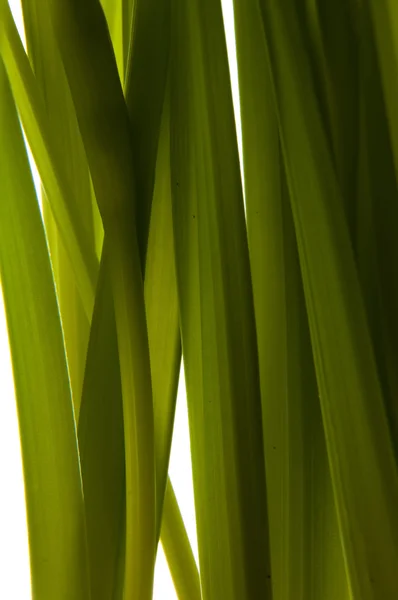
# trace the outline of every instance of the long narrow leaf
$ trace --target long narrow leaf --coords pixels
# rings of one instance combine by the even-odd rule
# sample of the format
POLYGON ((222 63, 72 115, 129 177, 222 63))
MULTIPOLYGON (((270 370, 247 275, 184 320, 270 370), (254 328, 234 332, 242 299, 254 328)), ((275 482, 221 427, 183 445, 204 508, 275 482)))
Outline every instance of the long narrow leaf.
POLYGON ((0 5, 4 13, 0 35, 0 49, 23 125, 46 192, 53 214, 76 276, 76 280, 87 315, 91 315, 94 299, 93 290, 95 285, 97 268, 97 260, 86 239, 84 230, 80 227, 80 221, 73 212, 73 207, 77 206, 76 202, 70 202, 73 192, 62 165, 55 160, 57 154, 45 110, 44 100, 41 94, 24 50, 6 0, 0 0, 0 5))
POLYGON ((244 1, 235 0, 235 20, 242 128, 247 224, 256 319, 263 415, 264 444, 269 512, 273 598, 280 599, 342 598, 348 593, 328 465, 310 342, 295 235, 291 212, 277 118, 259 7, 244 1))
MULTIPOLYGON (((103 256, 93 317, 82 402, 82 413, 79 425, 79 436, 86 505, 90 551, 95 574, 94 586, 96 598, 106 597, 114 575, 115 563, 124 559, 118 548, 124 541, 117 536, 118 527, 122 527, 116 506, 125 506, 119 498, 124 494, 124 479, 119 475, 125 459, 118 432, 122 431, 120 374, 110 280, 105 271, 103 256), (107 543, 98 544, 103 534, 113 536, 107 543), (98 457, 103 454, 101 469, 97 466, 98 457), (110 504, 115 502, 114 509, 109 509, 110 504)), ((171 442, 181 352, 174 267, 170 192, 168 114, 166 110, 160 140, 147 257, 145 284, 145 297, 153 387, 157 498, 157 538, 165 532, 173 542, 173 553, 169 552, 170 544, 164 544, 170 568, 177 586, 181 577, 188 590, 195 589, 195 576, 184 572, 184 563, 194 565, 193 555, 183 528, 175 528, 172 522, 183 523, 174 496, 169 494, 169 501, 162 512, 171 442)))
POLYGON ((174 232, 183 352, 186 377, 202 593, 204 599, 270 597, 270 573, 268 546, 267 509, 262 441, 261 411, 254 315, 238 154, 220 1, 172 0, 171 103, 171 154, 174 232))
POLYGON ((142 278, 137 240, 135 218, 135 187, 132 167, 133 158, 129 120, 105 19, 101 6, 97 0, 91 0, 83 6, 80 2, 57 2, 50 0, 49 10, 65 68, 90 169, 97 201, 104 224, 105 236, 109 236, 109 265, 114 301, 122 384, 126 470, 126 542, 125 595, 146 598, 151 596, 155 556, 155 467, 152 394, 142 278))
POLYGON ((4 66, 0 59, 0 127, 2 134, 0 140, 0 264, 13 364, 23 457, 29 534, 33 597, 42 600, 75 598, 85 600, 90 597, 89 587, 84 509, 75 425, 59 317, 46 241, 22 135, 4 66))
POLYGON ((290 0, 271 4, 261 0, 261 7, 276 99, 299 252, 330 466, 346 565, 353 594, 364 600, 380 598, 393 599, 398 593, 396 567, 398 559, 398 525, 395 507, 398 500, 398 480, 392 445, 357 272, 341 197, 315 98, 315 93, 298 19, 290 0))
MULTIPOLYGON (((130 26, 130 43, 126 68, 125 96, 131 122, 136 186, 138 201, 136 205, 137 232, 142 266, 144 271, 148 236, 158 143, 168 69, 170 37, 170 10, 171 0, 134 0, 130 26)), ((128 2, 124 0, 125 18, 129 18, 128 2)))
MULTIPOLYGON (((40 4, 35 0, 22 0, 22 4, 28 52, 34 70, 37 83, 44 92, 47 121, 53 135, 53 157, 57 164, 62 164, 72 192, 68 198, 69 205, 75 203, 71 208, 78 223, 79 231, 83 232, 89 254, 85 259, 88 263, 91 256, 95 256, 95 242, 93 208, 95 205, 92 199, 89 170, 80 135, 73 105, 57 44, 47 12, 40 9, 40 4)), ((90 321, 91 316, 86 314, 64 244, 47 203, 44 203, 44 216, 60 308, 61 316, 74 402, 75 412, 78 418, 90 321)))

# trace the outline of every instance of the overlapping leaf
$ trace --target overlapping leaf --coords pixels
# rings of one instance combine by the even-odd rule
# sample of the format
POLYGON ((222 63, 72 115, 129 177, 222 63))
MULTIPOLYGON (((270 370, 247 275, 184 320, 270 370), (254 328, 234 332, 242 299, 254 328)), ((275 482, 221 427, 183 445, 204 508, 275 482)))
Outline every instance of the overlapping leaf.
POLYGON ((171 148, 173 216, 182 339, 187 390, 202 591, 203 599, 270 597, 270 580, 265 479, 262 445, 261 411, 254 315, 238 154, 220 2, 172 0, 171 101, 171 148))
POLYGON ((260 2, 272 74, 298 245, 330 467, 349 581, 353 594, 364 600, 376 598, 394 598, 397 593, 396 564, 398 556, 398 532, 395 506, 397 501, 398 481, 392 443, 384 408, 384 403, 368 327, 363 299, 341 196, 318 108, 301 29, 291 2, 287 1, 277 4, 260 2))
POLYGON ((60 322, 46 240, 20 126, 4 66, 0 59, 0 128, 2 133, 0 143, 0 268, 8 325, 20 426, 25 481, 33 596, 44 600, 57 598, 61 600, 90 598, 84 507, 74 418, 60 322))

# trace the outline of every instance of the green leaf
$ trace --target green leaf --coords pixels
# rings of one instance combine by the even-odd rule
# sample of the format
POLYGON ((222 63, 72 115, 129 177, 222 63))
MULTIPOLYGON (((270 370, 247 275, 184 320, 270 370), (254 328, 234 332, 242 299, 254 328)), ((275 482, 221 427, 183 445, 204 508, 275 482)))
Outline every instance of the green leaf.
POLYGON ((113 299, 105 253, 102 257, 88 347, 78 432, 79 446, 84 491, 91 578, 91 587, 92 597, 98 600, 111 598, 115 585, 117 565, 122 542, 121 530, 125 523, 125 470, 122 398, 119 362, 113 299))
POLYGON ((395 108, 398 89, 398 77, 397 73, 398 59, 398 13, 396 4, 391 0, 386 0, 383 2, 377 2, 377 0, 366 0, 364 3, 364 10, 369 10, 371 15, 379 62, 387 113, 389 122, 389 127, 393 152, 395 171, 396 177, 398 177, 398 120, 395 108))
POLYGON ((353 252, 341 196, 318 108, 301 29, 291 2, 287 0, 276 4, 260 3, 270 62, 298 246, 330 467, 349 583, 353 595, 365 600, 380 598, 394 598, 398 593, 396 571, 398 556, 398 525, 395 507, 398 499, 398 479, 391 440, 353 252))
MULTIPOLYGON (((150 593, 149 576, 141 566, 141 559, 150 564, 151 523, 144 520, 143 515, 152 520, 150 499, 148 495, 154 468, 151 464, 151 440, 153 435, 145 427, 151 427, 147 412, 151 410, 150 387, 143 394, 131 392, 130 386, 136 386, 134 377, 143 375, 146 379, 140 386, 148 386, 149 378, 144 365, 146 351, 141 342, 145 337, 143 328, 138 336, 133 331, 135 327, 146 327, 141 308, 134 310, 135 302, 141 303, 138 278, 138 266, 135 260, 137 250, 130 251, 136 235, 128 222, 131 217, 135 192, 133 184, 133 162, 128 159, 131 149, 131 142, 126 124, 119 116, 127 113, 120 97, 120 84, 115 76, 115 68, 108 53, 107 64, 108 70, 98 67, 93 47, 89 45, 81 49, 84 60, 76 66, 66 50, 78 28, 85 22, 81 14, 81 21, 71 21, 71 30, 60 29, 60 36, 64 34, 64 60, 89 161, 94 184, 105 221, 105 237, 109 236, 107 249, 109 276, 113 284, 121 363, 125 429, 126 446, 127 495, 127 542, 125 594, 129 594, 130 586, 136 586, 138 596, 150 593), (110 95, 106 98, 85 92, 80 84, 85 78, 86 70, 94 88, 101 89, 101 82, 110 95), (115 197, 110 195, 112 177, 123 199, 122 204, 115 209, 107 202, 115 197), (113 146, 122 158, 122 166, 119 161, 114 162, 110 150, 113 146), (108 126, 113 114, 118 116, 111 130, 108 126), (131 443, 140 443, 138 450, 130 448, 131 443), (100 99, 96 109, 92 111, 92 102, 96 103, 100 99), (135 501, 138 496, 140 503, 138 510, 135 501), (138 455, 137 471, 135 471, 136 455, 138 455), (119 147, 120 138, 126 142, 119 147), (147 547, 147 558, 142 550, 147 547), (100 139, 92 134, 96 130, 100 139), (106 162, 111 162, 105 170, 104 166, 106 162), (95 65, 94 75, 90 65, 95 65), (135 272, 132 279, 131 267, 135 272), (132 514, 135 521, 132 525, 132 514), (135 403, 131 403, 135 395, 135 403), (138 482, 135 477, 141 478, 138 482)), ((170 340, 171 354, 158 360, 152 357, 155 367, 154 388, 158 377, 162 389, 156 392, 160 401, 164 396, 167 401, 159 414, 160 423, 166 423, 168 430, 160 433, 160 449, 164 454, 160 471, 164 489, 170 442, 175 399, 175 389, 177 380, 179 359, 178 329, 176 300, 172 300, 170 316, 165 312, 165 330, 159 329, 155 322, 152 336, 156 341, 161 338, 163 349, 165 334, 170 340), (156 364, 164 366, 165 359, 170 361, 171 371, 156 369, 156 364), (172 328, 168 337, 169 319, 172 328)), ((150 260, 154 265, 158 262, 161 269, 160 289, 165 286, 165 295, 170 295, 169 287, 173 277, 173 264, 171 251, 165 261, 160 246, 150 260)), ((170 216, 165 231, 166 237, 155 228, 153 234, 156 244, 158 235, 171 247, 171 236, 170 216)), ((87 392, 92 399, 97 387, 101 385, 102 377, 85 393, 82 402, 82 410, 93 410, 83 408, 87 392)), ((99 40, 104 41, 104 21, 98 12, 97 17, 99 40)), ((99 300, 106 285, 106 277, 98 288, 99 300)), ((94 480, 87 484, 96 489, 96 473, 89 475, 94 480)), ((153 304, 154 320, 162 315, 153 304)), ((160 514, 163 491, 159 492, 158 514, 160 514)), ((54 19, 57 28, 65 23, 54 19)), ((148 322, 152 322, 150 306, 148 312, 148 322)), ((159 273, 157 266, 153 272, 158 279, 159 273)), ((101 528, 99 520, 92 527, 101 528)), ((57 17, 57 11, 55 6, 53 16, 57 17)), ((102 571, 96 566, 96 575, 102 571)), ((95 551, 95 538, 91 547, 95 551)), ((92 561, 101 560, 97 555, 92 561)), ((161 224, 164 217, 160 211, 161 224)), ((152 285, 150 295, 155 290, 152 285)), ((117 486, 122 485, 119 478, 117 486)), ((95 499, 95 492, 90 497, 95 499)), ((110 548, 111 555, 115 548, 110 548)), ((96 426, 93 420, 91 427, 96 426)), ((155 296, 149 301, 154 302, 155 296)))
POLYGON ((164 109, 160 134, 156 166, 156 173, 148 241, 144 287, 151 369, 154 411, 157 503, 157 537, 159 537, 171 446, 177 392, 181 361, 181 342, 180 337, 177 286, 175 271, 170 172, 170 157, 169 102, 167 97, 164 109))
POLYGON ((263 416, 264 446, 269 513, 273 598, 299 600, 344 598, 348 593, 326 452, 301 276, 276 112, 260 14, 257 6, 244 0, 235 0, 235 24, 239 80, 247 225, 256 320, 263 416))
POLYGON ((164 516, 161 533, 162 543, 168 562, 175 587, 179 600, 202 600, 199 575, 194 558, 192 553, 190 544, 178 506, 173 489, 169 480, 166 486, 163 512, 164 516))
POLYGON ((99 2, 92 0, 83 6, 78 2, 57 2, 51 0, 48 6, 66 72, 89 165, 98 206, 104 223, 105 237, 108 237, 109 267, 113 293, 122 384, 126 470, 126 558, 124 595, 145 599, 151 597, 156 548, 156 530, 155 465, 152 393, 142 277, 137 241, 135 217, 135 190, 133 169, 133 158, 129 120, 105 18, 99 2), (84 35, 89 28, 90 36, 84 35))
POLYGON ((268 542, 267 510, 261 419, 261 407, 253 304, 239 164, 221 8, 220 2, 172 0, 171 104, 171 161, 174 232, 183 352, 186 378, 202 592, 204 599, 271 597, 268 542))
POLYGON ((301 9, 306 21, 305 31, 309 40, 307 44, 310 50, 307 61, 312 63, 313 68, 314 86, 317 91, 318 102, 328 140, 343 201, 351 237, 355 236, 355 225, 356 203, 352 200, 355 196, 357 184, 358 132, 359 121, 358 116, 359 88, 358 58, 359 46, 350 9, 350 3, 345 0, 338 0, 332 3, 319 0, 305 0, 306 8, 301 9), (335 35, 339 30, 339 36, 335 35))
POLYGON ((123 48, 124 64, 126 68, 127 66, 129 53, 130 51, 130 44, 132 32, 132 25, 134 16, 134 9, 136 5, 136 0, 121 0, 122 6, 122 28, 123 48))
POLYGON ((16 110, 3 63, 0 59, 0 128, 2 132, 0 143, 0 267, 12 355, 24 468, 33 596, 42 600, 75 598, 85 600, 90 597, 87 562, 87 550, 83 498, 74 418, 57 304, 44 231, 16 110))
POLYGON ((398 297, 397 275, 398 263, 398 242, 396 234, 398 224, 397 183, 394 167, 393 147, 390 134, 388 114, 382 83, 372 25, 368 8, 364 7, 360 14, 358 20, 361 25, 360 49, 361 53, 361 133, 360 148, 361 158, 358 175, 359 186, 358 193, 358 222, 357 245, 358 267, 366 305, 371 333, 387 411, 396 457, 398 457, 398 374, 395 366, 398 356, 398 322, 395 308, 398 297))
MULTIPOLYGON (((119 577, 117 571, 123 563, 125 492, 122 400, 120 382, 120 372, 111 288, 107 274, 105 260, 102 260, 90 337, 79 425, 79 444, 83 477, 88 538, 92 575, 92 595, 99 599, 109 597, 119 577)), ((158 489, 164 490, 170 447, 180 355, 180 346, 178 342, 173 352, 173 335, 167 336, 167 329, 175 321, 172 306, 165 295, 162 312, 154 311, 154 305, 148 312, 148 322, 153 363, 154 385, 156 446, 158 489)), ((171 484, 168 479, 165 503, 163 507, 163 493, 158 493, 158 514, 163 516, 161 535, 173 579, 182 599, 193 600, 198 589, 198 573, 171 484)), ((168 284, 167 263, 160 253, 152 253, 150 242, 148 256, 150 264, 146 278, 151 282, 151 272, 158 259, 166 274, 165 280, 168 284)), ((158 224, 163 222, 154 216, 161 213, 155 209, 152 217, 158 224)), ((155 280, 148 290, 155 292, 155 280)), ((154 208, 160 204, 155 199, 154 208)), ((160 298, 163 286, 159 286, 160 298)))
MULTIPOLYGON (((130 42, 126 72, 125 96, 131 122, 136 190, 138 200, 136 204, 137 234, 142 266, 144 272, 154 182, 157 151, 168 69, 170 38, 170 0, 134 0, 130 26, 130 42)), ((129 18, 128 2, 124 1, 125 19, 129 18)))
POLYGON ((91 248, 80 220, 72 208, 79 204, 70 200, 73 196, 73 190, 62 163, 56 160, 58 154, 52 131, 48 121, 43 97, 30 66, 6 0, 0 0, 0 4, 4 13, 0 41, 0 50, 28 141, 38 168, 45 191, 44 200, 49 200, 52 212, 72 265, 83 304, 87 315, 91 315, 94 299, 93 291, 95 284, 97 268, 97 259, 91 248))
POLYGON ((124 86, 126 62, 126 58, 124 55, 124 39, 123 35, 124 31, 124 0, 101 0, 101 4, 106 18, 116 60, 120 81, 124 86))
MULTIPOLYGON (((124 463, 124 451, 119 432, 123 430, 121 407, 120 371, 110 282, 103 259, 100 273, 93 317, 83 393, 81 418, 79 424, 79 437, 91 560, 94 566, 93 596, 106 598, 113 581, 115 564, 125 559, 118 551, 122 542, 117 529, 125 525, 120 522, 120 506, 124 508, 123 497, 125 483, 121 473, 124 463), (104 541, 99 544, 104 532, 104 541)), ((191 593, 198 576, 196 566, 192 576, 193 557, 174 496, 172 492, 164 509, 163 504, 171 442, 181 351, 179 334, 177 296, 174 269, 170 190, 168 112, 165 119, 160 138, 147 258, 145 285, 145 296, 153 388, 157 495, 157 539, 162 521, 163 529, 172 541, 172 554, 169 550, 171 544, 165 544, 166 553, 176 586, 191 593), (187 574, 184 567, 191 564, 191 569, 187 574)))
MULTIPOLYGON (((57 164, 61 164, 66 175, 72 192, 67 198, 78 226, 78 230, 83 232, 89 254, 85 259, 89 263, 90 257, 95 256, 95 242, 93 208, 97 208, 91 193, 90 175, 72 101, 56 39, 53 32, 47 11, 40 10, 37 0, 22 0, 22 4, 28 52, 34 69, 36 80, 44 94, 47 121, 53 134, 53 157, 57 164)), ((44 204, 44 216, 57 290, 73 395, 75 412, 78 419, 91 314, 86 315, 63 242, 47 204, 44 204)))

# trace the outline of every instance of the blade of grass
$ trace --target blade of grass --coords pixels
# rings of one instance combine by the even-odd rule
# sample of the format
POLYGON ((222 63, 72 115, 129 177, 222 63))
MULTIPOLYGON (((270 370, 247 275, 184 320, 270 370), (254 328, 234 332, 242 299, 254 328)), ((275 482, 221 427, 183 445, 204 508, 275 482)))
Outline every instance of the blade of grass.
POLYGON ((175 274, 170 172, 170 160, 169 99, 167 96, 165 103, 160 134, 156 167, 156 173, 148 241, 145 277, 145 299, 153 390, 154 412, 157 498, 156 502, 157 524, 157 539, 159 538, 162 519, 163 501, 165 493, 172 438, 176 399, 181 361, 181 347, 176 276, 175 274))
POLYGON ((361 130, 362 137, 360 145, 362 160, 359 169, 358 178, 362 185, 359 190, 360 198, 358 202, 358 264, 375 351, 376 358, 383 387, 386 408, 396 457, 398 457, 398 382, 396 366, 398 357, 398 324, 396 310, 398 287, 397 289, 398 249, 396 232, 398 223, 398 192, 388 120, 372 25, 368 7, 364 5, 358 15, 358 21, 361 26, 361 107, 362 111, 361 130))
POLYGON ((143 287, 136 232, 135 209, 135 184, 132 170, 133 160, 129 120, 105 19, 100 3, 93 0, 83 6, 78 2, 56 2, 51 0, 48 6, 67 76, 90 169, 97 201, 104 224, 105 236, 109 236, 109 272, 112 282, 122 383, 126 477, 126 559, 124 589, 124 597, 150 598, 152 594, 153 574, 156 553, 155 534, 155 467, 152 394, 143 287))
POLYGON ((74 418, 58 311, 46 241, 22 135, 4 66, 0 59, 0 127, 1 131, 0 190, 0 266, 12 355, 24 469, 33 597, 43 600, 75 598, 85 600, 90 597, 88 581, 87 552, 83 498, 74 418))
POLYGON ((68 365, 75 417, 78 422, 80 409, 82 389, 88 340, 90 328, 90 321, 84 309, 74 273, 70 265, 70 261, 58 232, 57 226, 47 205, 44 205, 43 213, 46 230, 46 235, 50 251, 51 261, 56 288, 68 365))
POLYGON ((170 196, 169 135, 169 99, 166 90, 169 50, 170 1, 166 0, 156 5, 140 0, 133 3, 123 2, 123 20, 130 26, 128 59, 126 63, 126 79, 125 92, 132 128, 132 141, 137 202, 135 204, 138 240, 142 270, 145 277, 145 298, 153 388, 155 427, 155 447, 157 470, 157 539, 159 535, 161 515, 169 459, 176 393, 181 350, 179 336, 176 285, 175 281, 170 196), (163 315, 165 306, 169 311, 166 319, 163 315))
POLYGON ((172 0, 171 105, 171 162, 175 250, 183 349, 186 378, 202 592, 204 599, 270 597, 271 592, 269 563, 266 497, 257 352, 247 244, 239 164, 221 7, 218 1, 187 2, 172 0))
MULTIPOLYGON (((22 0, 22 4, 28 52, 34 70, 37 83, 43 91, 47 120, 53 134, 55 158, 56 164, 62 164, 68 179, 72 193, 68 198, 68 203, 73 203, 73 213, 79 221, 79 228, 83 233, 91 256, 95 256, 95 243, 93 209, 94 204, 91 195, 90 175, 69 89, 48 13, 40 9, 41 3, 34 0, 22 0)), ((51 255, 61 316, 74 402, 75 413, 78 419, 91 314, 86 315, 66 252, 51 212, 45 203, 44 208, 44 217, 51 255)))
POLYGON ((314 600, 347 596, 343 557, 338 532, 312 356, 295 235, 290 206, 265 43, 258 6, 235 0, 235 24, 239 80, 247 225, 258 344, 263 415, 264 449, 267 479, 273 595, 274 599, 314 600))
MULTIPOLYGON (((88 149, 89 159, 92 162, 89 164, 93 165, 92 171, 93 175, 94 185, 95 186, 99 187, 98 181, 104 177, 104 174, 106 177, 107 170, 102 169, 101 157, 95 155, 96 150, 95 147, 94 140, 90 139, 90 133, 94 132, 94 128, 88 132, 88 130, 85 126, 84 119, 81 127, 83 132, 83 137, 85 140, 86 145, 88 149)), ((83 103, 85 102, 81 98, 76 100, 76 95, 75 98, 75 102, 77 110, 78 117, 80 113, 80 122, 82 122, 82 114, 88 114, 84 113, 84 109, 88 106, 83 103)), ((80 86, 75 82, 80 80, 73 79, 75 87, 71 86, 73 92, 73 88, 75 90, 75 94, 79 94, 78 93, 80 86)), ((101 186, 101 194, 100 198, 104 199, 106 196, 104 192, 105 190, 105 186, 101 186)), ((174 412, 174 402, 175 394, 173 399, 172 397, 170 406, 174 412)), ((133 536, 128 536, 129 544, 133 542, 133 536)), ((129 127, 122 127, 123 131, 123 134, 125 134, 129 127)), ((120 111, 116 109, 116 114, 123 114, 123 109, 120 111)), ((105 138, 103 140, 105 148, 107 145, 107 141, 105 138)), ((129 179, 131 171, 126 171, 127 176, 129 179)), ((87 112, 91 118, 91 111, 90 108, 87 112)), ((170 432, 171 430, 171 426, 172 420, 169 419, 170 425, 170 432)), ((140 547, 138 541, 136 543, 136 547, 140 547)), ((172 376, 176 381, 176 375, 173 374, 172 376)), ((129 161, 125 161, 124 163, 125 167, 129 161)), ((174 334, 175 339, 178 339, 176 334, 174 334)), ((72 77, 74 76, 73 69, 71 69, 72 73, 73 73, 72 77)), ((116 85, 115 80, 113 76, 113 81, 116 85)), ((130 366, 127 360, 126 365, 130 366)), ((68 63, 70 68, 71 68, 70 62, 68 63)), ((100 128, 97 128, 97 131, 100 131, 100 128)), ((145 439, 145 435, 143 431, 143 436, 145 439)), ((127 147, 130 143, 128 140, 127 147)), ((173 412, 170 412, 171 416, 172 416, 173 412)), ((109 148, 106 148, 107 153, 109 148)), ((166 275, 168 270, 165 270, 166 275)), ((125 333, 124 328, 122 333, 125 333)), ((167 375, 166 379, 170 376, 167 375)), ((107 89, 111 89, 108 86, 107 89)), ((127 148, 127 154, 128 152, 128 146, 127 148)), ((127 184, 131 186, 131 183, 127 184)), ((128 576, 131 577, 130 573, 128 576)), ((161 255, 158 253, 159 257, 161 255)), ((148 508, 148 506, 145 507, 148 508)), ((127 574, 127 568, 126 571, 127 574)))
MULTIPOLYGON (((170 435, 166 435, 166 439, 168 436, 169 438, 171 434, 171 430, 172 420, 171 422, 169 418, 170 423, 169 424, 170 431, 170 435)), ((177 375, 173 375, 173 376, 176 380, 177 375)), ((174 406, 174 401, 173 401, 171 406, 174 406)), ((165 516, 167 522, 167 515, 166 517, 165 516)), ((167 273, 167 270, 166 271, 167 273)))
MULTIPOLYGON (((136 190, 138 201, 136 205, 137 232, 142 268, 144 273, 155 173, 155 169, 160 127, 164 100, 168 68, 170 37, 170 0, 134 0, 131 18, 130 43, 126 68, 125 96, 131 122, 136 190)), ((127 2, 123 5, 128 14, 127 2)))
POLYGON ((137 473, 126 468, 127 482, 127 547, 125 595, 135 588, 139 597, 145 597, 152 592, 150 588, 154 555, 151 550, 152 494, 148 488, 152 486, 151 443, 154 434, 147 430, 151 425, 148 419, 151 408, 149 366, 147 359, 145 318, 143 312, 139 282, 138 250, 135 246, 134 200, 134 182, 132 176, 131 143, 124 105, 119 91, 120 85, 116 80, 113 58, 104 49, 106 40, 103 15, 96 4, 92 4, 90 24, 98 34, 98 38, 92 37, 89 44, 79 48, 86 60, 76 62, 70 48, 74 50, 83 37, 79 32, 84 26, 86 14, 81 12, 77 21, 64 5, 62 10, 54 6, 53 18, 60 36, 65 33, 63 51, 64 60, 90 165, 96 194, 110 240, 112 262, 110 268, 113 286, 119 349, 121 364, 125 427, 126 459, 130 461, 130 448, 127 443, 133 441, 139 444, 139 453, 142 462, 137 473), (134 389, 136 401, 131 418, 127 412, 129 393, 134 389), (140 507, 131 503, 138 498, 131 498, 131 490, 138 489, 143 499, 140 507), (135 520, 134 525, 142 537, 128 535, 133 526, 129 520, 132 513, 135 520), (98 64, 97 59, 102 48, 103 64, 92 71, 91 67, 98 64), (108 93, 104 98, 93 92, 95 88, 104 90, 108 93), (87 94, 81 93, 88 76, 90 83, 87 94), (118 188, 115 194, 111 195, 110 179, 118 188), (131 364, 137 365, 137 371, 131 372, 131 364), (135 554, 134 566, 128 559, 135 554), (134 486, 137 475, 142 479, 134 486), (106 164, 111 154, 111 165, 106 164), (114 126, 109 130, 110 120, 114 126), (115 176, 109 179, 110 171, 115 176), (97 134, 93 140, 93 130, 97 134), (103 170, 107 166, 107 176, 103 170), (137 339, 143 343, 137 345, 137 339))
POLYGON ((398 592, 395 570, 398 558, 398 525, 395 507, 398 499, 398 477, 364 307, 342 202, 324 132, 315 99, 314 89, 301 32, 291 2, 285 1, 273 5, 260 1, 275 93, 301 265, 327 447, 344 554, 352 593, 362 599, 395 598, 398 592))
POLYGON ((106 263, 106 251, 105 246, 101 263, 88 347, 80 415, 78 426, 78 435, 85 503, 88 542, 91 573, 91 589, 92 597, 98 600, 108 600, 113 598, 119 554, 122 542, 122 528, 125 524, 125 472, 123 418, 123 409, 117 339, 112 290, 106 263))
MULTIPOLYGON (((282 179, 282 211, 283 219, 286 328, 286 371, 287 393, 286 412, 287 444, 286 489, 282 489, 285 494, 286 513, 284 519, 286 530, 285 558, 286 566, 282 571, 285 598, 308 600, 333 600, 337 598, 351 600, 338 524, 322 419, 300 268, 294 227, 288 192, 286 188, 286 179, 282 179)), ((264 435, 274 436, 269 423, 264 435)), ((272 453, 279 452, 277 445, 272 453)), ((272 353, 270 346, 267 352, 272 353)))
POLYGON ((356 205, 355 201, 357 181, 358 127, 358 43, 349 3, 344 0, 337 0, 333 3, 316 0, 305 0, 306 6, 302 10, 306 24, 304 28, 309 39, 307 43, 313 62, 314 85, 317 81, 319 109, 323 117, 324 127, 329 139, 331 153, 343 201, 351 237, 354 238, 356 205))
MULTIPOLYGON (((265 458, 269 515, 273 599, 287 598, 287 591, 291 577, 288 560, 290 518, 294 519, 288 509, 289 472, 288 402, 286 311, 287 307, 284 256, 284 239, 282 205, 283 160, 280 155, 279 131, 273 102, 270 79, 265 61, 266 51, 258 7, 235 0, 234 6, 241 117, 247 226, 254 299, 259 359, 265 458)), ((301 487, 296 490, 297 510, 302 509, 299 500, 301 487)), ((300 579, 296 580, 297 598, 300 598, 300 579)))
POLYGON ((135 0, 122 0, 122 27, 123 47, 124 65, 127 67, 132 31, 133 12, 135 5, 135 0))
POLYGON ((190 544, 181 515, 178 509, 178 505, 170 480, 168 480, 165 494, 163 512, 164 517, 161 531, 162 543, 170 568, 171 573, 177 594, 179 600, 187 599, 192 600, 201 600, 201 593, 200 580, 195 560, 192 553, 190 544))
MULTIPOLYGON (((172 544, 166 542, 165 549, 172 575, 178 589, 194 590, 197 585, 191 571, 185 572, 184 564, 195 564, 190 546, 186 545, 187 536, 184 530, 172 523, 182 524, 173 493, 163 511, 163 499, 166 482, 181 352, 179 333, 176 288, 172 247, 172 234, 169 168, 169 142, 166 111, 166 118, 160 138, 147 258, 147 268, 145 280, 145 295, 153 387, 157 493, 157 539, 161 522, 172 544)), ((123 553, 118 554, 120 542, 114 537, 113 542, 98 544, 105 518, 107 530, 115 536, 120 523, 118 516, 121 511, 108 510, 109 502, 119 502, 116 495, 123 496, 124 480, 119 476, 120 466, 124 464, 123 449, 113 429, 108 430, 109 424, 122 430, 121 413, 117 408, 122 404, 115 324, 109 312, 111 295, 109 281, 102 263, 93 318, 82 403, 82 415, 79 424, 79 438, 87 515, 91 561, 95 564, 95 598, 105 597, 114 575, 101 566, 104 562, 109 566, 124 560, 123 553), (96 467, 98 456, 104 453, 104 444, 110 457, 100 462, 103 466, 100 470, 96 467), (103 399, 102 409, 98 412, 97 403, 99 397, 103 399)), ((186 600, 191 600, 194 596, 190 594, 186 600)))
POLYGON ((91 315, 94 299, 93 291, 95 284, 98 261, 88 245, 85 234, 80 225, 80 220, 73 211, 76 202, 70 202, 70 197, 74 194, 62 165, 54 160, 57 155, 51 129, 47 120, 44 102, 23 47, 9 8, 7 0, 0 0, 0 5, 3 11, 0 45, 0 49, 27 138, 33 154, 46 193, 44 199, 49 200, 53 214, 75 273, 77 283, 87 315, 91 315))
MULTIPOLYGON (((120 597, 120 577, 123 572, 124 558, 123 547, 125 542, 123 532, 125 524, 123 423, 120 372, 111 288, 105 266, 106 252, 101 263, 97 294, 92 323, 79 425, 79 443, 84 487, 89 549, 92 572, 92 595, 99 600, 108 598, 115 585, 119 587, 116 597, 120 597)), ((162 483, 162 473, 167 473, 170 432, 174 411, 180 352, 179 337, 176 338, 178 353, 173 345, 173 334, 167 335, 168 328, 174 323, 173 303, 167 303, 167 294, 161 304, 157 299, 155 281, 151 282, 150 271, 159 272, 155 267, 157 259, 165 274, 164 281, 168 283, 167 253, 166 262, 159 252, 152 251, 152 240, 165 240, 165 235, 153 235, 157 231, 161 232, 159 216, 165 211, 155 208, 164 204, 157 201, 155 193, 153 219, 156 224, 149 241, 147 278, 150 291, 146 301, 152 300, 164 308, 161 312, 148 309, 148 322, 151 358, 159 367, 154 366, 153 388, 155 409, 156 454, 158 464, 157 477, 162 483)), ((200 599, 200 594, 193 595, 193 590, 197 589, 198 574, 192 553, 171 485, 168 479, 169 494, 165 507, 157 496, 157 513, 162 516, 162 529, 161 534, 173 579, 180 592, 182 600, 200 599), (185 589, 190 593, 186 596, 182 595, 185 589)), ((163 298, 162 286, 157 290, 163 298)))
POLYGON ((396 110, 396 101, 398 89, 398 11, 395 1, 387 0, 383 2, 377 2, 377 0, 366 0, 364 3, 365 7, 369 9, 372 19, 381 74, 388 118, 388 122, 393 152, 395 171, 396 177, 398 177, 398 120, 396 110))
POLYGON ((126 61, 124 55, 123 24, 124 13, 123 12, 123 0, 101 0, 101 4, 107 21, 109 31, 111 38, 117 64, 119 77, 122 85, 124 85, 126 61))

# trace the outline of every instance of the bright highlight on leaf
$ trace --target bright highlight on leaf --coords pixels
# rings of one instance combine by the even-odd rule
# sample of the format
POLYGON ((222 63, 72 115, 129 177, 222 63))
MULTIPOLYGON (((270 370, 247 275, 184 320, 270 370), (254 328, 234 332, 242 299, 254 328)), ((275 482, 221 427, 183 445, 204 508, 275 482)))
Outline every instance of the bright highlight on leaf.
POLYGON ((398 133, 395 109, 398 87, 398 12, 393 1, 368 0, 233 0, 240 111, 234 119, 222 0, 21 0, 27 52, 20 41, 7 0, 0 0, 0 271, 10 340, 24 467, 33 597, 38 600, 151 600, 157 546, 161 539, 180 600, 396 600, 398 596, 398 133), (178 380, 182 356, 185 369, 199 557, 197 568, 168 472, 178 380), (41 219, 23 140, 22 126, 39 171, 45 204, 41 219), (239 162, 237 122, 241 124, 243 161, 239 162))

